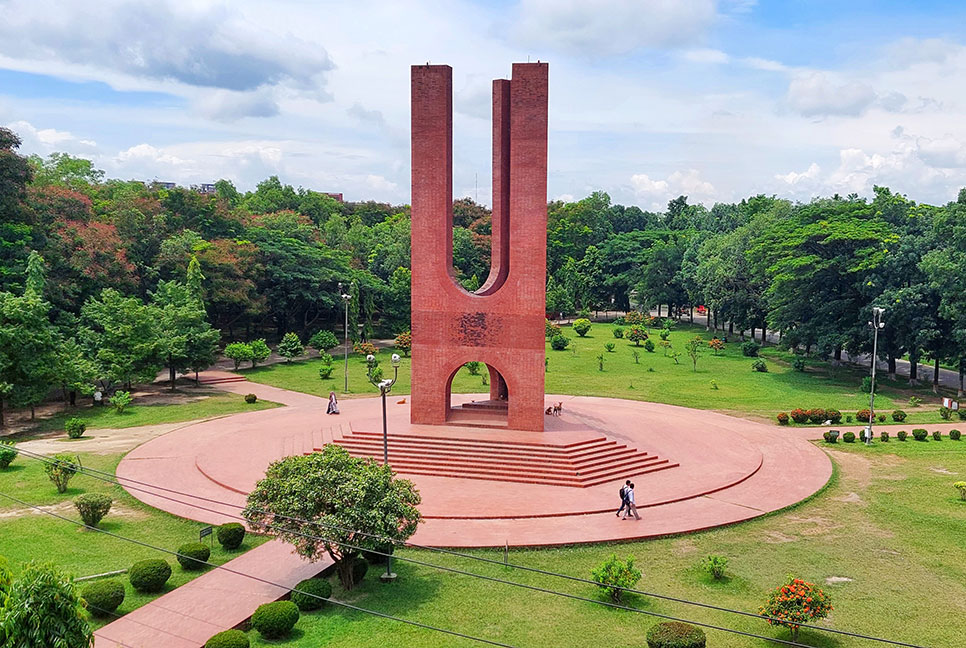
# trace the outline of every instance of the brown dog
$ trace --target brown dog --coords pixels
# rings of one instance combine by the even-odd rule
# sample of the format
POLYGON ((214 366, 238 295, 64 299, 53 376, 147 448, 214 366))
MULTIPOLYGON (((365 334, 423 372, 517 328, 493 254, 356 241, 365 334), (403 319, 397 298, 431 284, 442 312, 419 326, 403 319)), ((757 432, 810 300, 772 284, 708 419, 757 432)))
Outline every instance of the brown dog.
POLYGON ((562 402, 557 402, 559 403, 554 404, 552 408, 552 412, 553 416, 560 416, 562 409, 562 402))

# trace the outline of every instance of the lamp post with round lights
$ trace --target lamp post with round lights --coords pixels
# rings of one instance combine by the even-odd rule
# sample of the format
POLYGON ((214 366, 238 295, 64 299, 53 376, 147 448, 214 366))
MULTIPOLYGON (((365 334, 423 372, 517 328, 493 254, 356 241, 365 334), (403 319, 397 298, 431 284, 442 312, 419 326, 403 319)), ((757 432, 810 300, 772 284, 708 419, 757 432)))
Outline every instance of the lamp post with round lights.
MULTIPOLYGON (((384 379, 375 384, 380 390, 382 405, 382 412, 384 451, 384 465, 388 466, 388 439, 387 416, 387 396, 398 377, 398 371, 401 360, 400 356, 394 353, 391 357, 391 365, 394 371, 392 379, 384 379)), ((392 544, 386 550, 386 572, 379 578, 384 582, 393 582, 396 578, 396 574, 391 571, 391 562, 392 544)), ((376 367, 376 358, 371 354, 366 356, 369 369, 370 382, 373 378, 373 371, 376 367)))
POLYGON ((867 323, 874 331, 873 351, 871 358, 871 384, 870 395, 869 424, 866 430, 866 444, 871 445, 873 425, 875 418, 874 402, 877 353, 877 344, 878 332, 885 327, 883 320, 884 309, 879 307, 872 307, 872 320, 867 323))
POLYGON ((344 303, 345 320, 344 329, 344 393, 348 393, 348 355, 349 345, 348 322, 348 312, 349 302, 352 296, 342 290, 342 283, 338 282, 338 288, 341 298, 344 303))

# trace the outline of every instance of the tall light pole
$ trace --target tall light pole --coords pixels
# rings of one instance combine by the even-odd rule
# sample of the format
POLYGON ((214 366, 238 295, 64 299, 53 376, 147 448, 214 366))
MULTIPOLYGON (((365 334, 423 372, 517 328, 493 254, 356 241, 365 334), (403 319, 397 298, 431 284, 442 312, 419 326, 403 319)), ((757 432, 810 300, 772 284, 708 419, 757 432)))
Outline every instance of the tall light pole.
POLYGON ((342 283, 339 281, 338 288, 339 292, 344 304, 345 319, 344 330, 344 393, 348 393, 348 350, 349 346, 348 323, 348 309, 351 298, 350 294, 342 292, 342 283))
MULTIPOLYGON (((393 378, 382 380, 376 385, 380 390, 382 405, 382 414, 384 445, 384 466, 388 466, 389 462, 388 457, 387 398, 387 396, 398 377, 398 370, 401 360, 399 355, 394 353, 391 357, 391 364, 394 370, 393 378)), ((386 572, 379 578, 384 582, 390 582, 396 579, 396 575, 391 570, 391 557, 392 545, 386 550, 386 572)), ((375 356, 371 354, 367 356, 367 362, 371 379, 373 369, 375 368, 375 356)))
POLYGON ((870 395, 869 424, 866 431, 866 445, 870 445, 872 436, 873 424, 875 417, 874 403, 875 391, 875 384, 877 357, 877 343, 878 333, 880 329, 884 328, 885 324, 882 320, 884 309, 879 307, 872 307, 872 320, 868 324, 872 328, 874 333, 873 352, 871 358, 871 384, 870 395))

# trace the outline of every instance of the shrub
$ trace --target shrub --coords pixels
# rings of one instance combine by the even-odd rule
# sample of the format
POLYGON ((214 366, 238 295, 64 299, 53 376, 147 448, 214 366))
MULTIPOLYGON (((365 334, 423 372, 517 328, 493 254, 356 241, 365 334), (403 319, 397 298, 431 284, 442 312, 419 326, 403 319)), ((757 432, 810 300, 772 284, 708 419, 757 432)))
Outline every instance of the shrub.
POLYGON ((842 438, 845 443, 854 443, 856 436, 853 432, 847 430, 844 434, 842 438))
POLYGON ((483 363, 476 361, 467 361, 464 366, 467 368, 469 374, 472 376, 478 376, 483 363))
POLYGON ((966 421, 966 409, 962 408, 961 408, 957 411, 958 419, 962 421, 966 421))
POLYGON ((280 356, 285 357, 287 362, 290 362, 292 358, 298 357, 304 355, 305 350, 297 334, 293 332, 286 332, 277 346, 277 351, 280 356))
POLYGON ((224 631, 220 632, 213 636, 205 643, 204 648, 250 648, 250 642, 246 634, 240 630, 234 629, 224 631))
POLYGON ((133 399, 129 391, 117 391, 109 400, 110 405, 112 406, 116 413, 120 414, 132 403, 133 399))
POLYGON ((937 430, 933 432, 933 439, 937 441, 940 441, 942 437, 941 433, 942 432, 937 430))
POLYGON ((395 348, 403 353, 404 356, 408 357, 412 347, 412 332, 407 330, 397 335, 394 342, 395 348))
POLYGON ((0 441, 0 469, 6 469, 18 455, 18 452, 15 447, 11 443, 4 441, 0 441))
POLYGON ((880 423, 884 423, 885 422, 887 417, 886 416, 885 414, 879 414, 878 416, 877 414, 877 419, 880 423))
POLYGON ((245 402, 249 404, 253 404, 257 402, 257 397, 258 396, 253 393, 247 393, 244 398, 245 402))
POLYGON ((235 522, 231 522, 220 525, 217 529, 216 534, 216 539, 223 548, 227 550, 233 550, 240 547, 244 539, 246 533, 245 528, 241 523, 235 522))
POLYGON ((952 415, 952 409, 945 407, 939 407, 939 414, 943 420, 950 420, 952 415))
POLYGON ((642 312, 638 311, 629 311, 624 317, 624 323, 628 325, 644 325, 644 316, 642 312))
POLYGON ((867 439, 866 438, 866 432, 865 430, 861 430, 858 435, 858 440, 863 443, 865 443, 867 439))
POLYGON ((172 571, 170 566, 164 559, 147 559, 135 563, 128 571, 129 581, 134 589, 143 593, 151 593, 160 592, 171 575, 172 571))
POLYGON ((238 370, 243 361, 251 361, 253 353, 249 344, 237 342, 234 342, 227 345, 224 350, 224 355, 233 361, 235 370, 238 370))
POLYGON ((863 393, 869 394, 872 390, 872 380, 870 376, 866 376, 862 378, 861 389, 863 393))
POLYGON ((869 422, 871 414, 869 409, 862 409, 857 412, 855 416, 856 420, 860 422, 869 422))
POLYGON ((907 432, 903 430, 902 431, 898 431, 896 436, 898 440, 903 442, 906 441, 907 436, 907 432))
POLYGON ((338 339, 332 332, 325 330, 320 330, 311 336, 308 342, 308 346, 322 352, 335 347, 338 345, 338 339))
POLYGON ((632 348, 631 352, 634 359, 634 364, 639 364, 640 354, 638 350, 632 348))
POLYGON ((920 429, 913 429, 912 432, 913 438, 918 441, 926 441, 928 433, 927 430, 919 428, 920 429))
POLYGON ((550 342, 552 350, 560 351, 564 350, 568 347, 570 343, 570 339, 563 335, 559 334, 552 338, 550 342))
POLYGON ((800 408, 796 408, 791 411, 791 416, 794 421, 799 424, 806 423, 809 419, 808 412, 800 408))
POLYGON ((360 556, 355 558, 352 567, 352 580, 353 584, 358 584, 362 582, 369 569, 369 562, 363 557, 360 556))
POLYGON ((320 360, 321 364, 319 370, 320 379, 325 380, 330 379, 334 370, 334 364, 333 357, 328 353, 323 351, 320 355, 320 360))
POLYGON ((892 411, 891 416, 892 420, 896 422, 901 422, 905 421, 907 417, 907 413, 902 410, 897 409, 897 410, 892 411))
POLYGON ((621 326, 617 326, 612 329, 613 336, 617 339, 620 339, 624 337, 624 330, 621 326))
POLYGON ((909 406, 912 407, 919 407, 921 404, 922 400, 920 397, 916 396, 910 396, 909 401, 909 406))
POLYGON ((668 340, 671 332, 669 328, 662 328, 659 333, 659 336, 661 340, 666 341, 668 340))
POLYGON ((949 439, 955 441, 959 441, 961 437, 961 433, 960 430, 956 429, 952 429, 949 433, 949 439))
POLYGON ((362 342, 354 344, 353 349, 355 353, 362 354, 363 356, 374 355, 378 352, 374 344, 370 342, 362 342))
POLYGON ((549 340, 556 336, 561 334, 561 330, 560 326, 548 319, 545 319, 545 337, 549 340))
POLYGON ((92 527, 96 527, 101 520, 110 511, 112 504, 112 498, 106 494, 98 493, 85 493, 75 498, 73 503, 85 525, 92 527))
POLYGON ((743 356, 748 357, 758 357, 761 346, 757 342, 753 341, 745 341, 741 346, 741 351, 743 356))
POLYGON ((812 409, 807 411, 808 419, 812 423, 816 424, 824 422, 826 419, 826 410, 820 408, 818 409, 812 409))
POLYGON ((592 325, 589 319, 579 318, 574 321, 572 325, 573 330, 580 336, 582 337, 586 336, 590 329, 591 329, 592 325))
POLYGON ((86 424, 84 420, 76 417, 71 417, 65 423, 65 430, 69 438, 74 439, 82 437, 86 430, 86 424))
POLYGON ((800 624, 806 623, 811 624, 814 620, 825 618, 833 608, 831 604, 831 598, 815 585, 796 578, 790 580, 782 586, 778 587, 771 593, 767 602, 760 609, 760 613, 765 616, 770 617, 769 624, 788 627, 792 634, 793 641, 797 640, 800 624))
POLYGON ((331 585, 327 580, 320 578, 312 578, 301 581, 295 588, 291 595, 291 601, 296 604, 300 611, 313 611, 321 608, 324 602, 322 599, 327 599, 331 595, 332 589, 331 585))
POLYGON ((728 562, 727 557, 716 555, 710 555, 701 562, 705 570, 713 579, 718 580, 723 578, 728 562))
POLYGON ((836 444, 840 433, 839 430, 829 430, 823 434, 823 438, 829 443, 836 444))
POLYGON ((845 416, 845 421, 848 423, 852 423, 854 418, 853 415, 850 414, 845 416))
POLYGON ((66 492, 70 480, 76 473, 78 468, 72 455, 64 454, 59 454, 54 456, 44 465, 44 469, 49 478, 55 485, 58 493, 62 493, 66 492))
POLYGON ((646 352, 654 352, 655 348, 654 342, 650 339, 646 339, 644 342, 643 346, 646 352))
POLYGON ((796 355, 792 361, 792 368, 796 371, 800 372, 804 372, 806 368, 807 362, 805 357, 800 355, 796 355))
MULTIPOLYGON (((633 342, 635 346, 639 346, 649 338, 646 329, 642 326, 631 326, 625 335, 625 338, 633 342)), ((645 344, 645 349, 648 347, 645 344)))
POLYGON ((956 488, 959 492, 962 500, 966 502, 966 481, 958 481, 953 484, 954 488, 956 488))
POLYGON ((615 343, 613 342, 606 342, 604 345, 605 350, 608 352, 614 352, 615 347, 615 343))
POLYGON ((88 608, 94 616, 109 616, 118 608, 125 598, 125 588, 122 582, 116 579, 107 579, 92 582, 86 585, 81 592, 81 596, 88 603, 88 608))
POLYGON ((251 626, 263 637, 267 639, 278 639, 288 635, 299 619, 299 610, 296 604, 291 601, 277 601, 271 603, 267 603, 259 606, 251 617, 251 626))
POLYGON ((617 316, 613 321, 614 324, 618 326, 622 326, 626 324, 626 320, 624 316, 617 316))
POLYGON ((708 343, 709 348, 713 349, 713 354, 717 355, 723 350, 725 345, 723 341, 716 337, 713 337, 708 343))
POLYGON ((842 420, 842 414, 839 410, 835 409, 826 409, 825 412, 825 417, 833 424, 839 424, 842 420))
POLYGON ((600 589, 607 593, 613 601, 619 603, 622 597, 623 591, 634 587, 641 578, 641 572, 634 568, 634 558, 629 556, 625 561, 618 559, 616 553, 612 555, 592 571, 592 577, 600 589))
POLYGON ((890 439, 890 435, 888 431, 881 431, 880 434, 880 441, 884 442, 888 442, 890 439))
POLYGON ((252 354, 250 359, 253 367, 267 359, 271 354, 271 350, 264 339, 257 339, 248 344, 252 354))
POLYGON ((766 362, 761 358, 756 358, 753 363, 752 367, 754 371, 764 373, 768 372, 768 368, 766 362))
POLYGON ((789 425, 789 416, 786 412, 782 412, 777 415, 777 419, 780 425, 789 425))
POLYGON ((663 622, 653 625, 648 631, 646 637, 648 648, 706 648, 706 635, 701 628, 682 622, 673 621, 671 622, 663 622))
POLYGON ((208 546, 199 542, 192 542, 181 545, 177 551, 177 559, 183 569, 188 571, 199 570, 206 567, 206 563, 210 557, 210 550, 208 546))

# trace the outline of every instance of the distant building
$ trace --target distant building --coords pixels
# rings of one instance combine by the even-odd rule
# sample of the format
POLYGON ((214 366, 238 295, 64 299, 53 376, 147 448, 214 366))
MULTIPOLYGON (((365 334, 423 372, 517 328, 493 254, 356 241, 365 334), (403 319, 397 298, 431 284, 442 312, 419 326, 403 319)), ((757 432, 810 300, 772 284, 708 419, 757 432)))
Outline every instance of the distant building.
POLYGON ((168 182, 154 181, 150 184, 154 187, 162 189, 169 190, 176 188, 177 184, 173 182, 168 182))
POLYGON ((344 202, 343 195, 342 193, 334 193, 324 192, 325 194, 326 195, 340 202, 344 202))
POLYGON ((198 193, 205 194, 216 194, 216 189, 215 184, 211 183, 204 183, 199 185, 194 188, 198 193))

